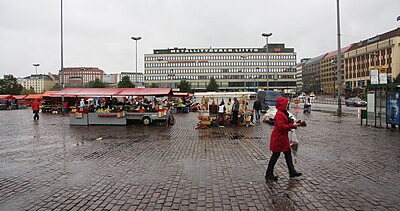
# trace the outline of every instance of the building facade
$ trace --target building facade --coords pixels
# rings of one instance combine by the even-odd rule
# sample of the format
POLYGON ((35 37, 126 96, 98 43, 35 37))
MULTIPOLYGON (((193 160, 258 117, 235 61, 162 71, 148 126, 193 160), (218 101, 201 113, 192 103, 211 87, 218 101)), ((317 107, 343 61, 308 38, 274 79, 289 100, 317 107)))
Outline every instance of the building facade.
POLYGON ((119 75, 118 82, 122 80, 123 77, 128 76, 131 82, 135 84, 135 87, 144 87, 144 78, 143 73, 137 73, 137 74, 134 72, 121 72, 119 75))
POLYGON ((313 93, 315 94, 321 94, 323 90, 321 90, 320 71, 321 73, 321 62, 322 58, 327 54, 324 54, 317 57, 307 60, 302 69, 302 73, 303 91, 307 93, 315 92, 313 93))
POLYGON ((221 91, 254 91, 267 88, 287 92, 296 90, 296 54, 293 48, 287 48, 282 44, 268 44, 268 52, 266 48, 206 48, 194 49, 178 48, 154 50, 152 54, 145 54, 145 75, 144 73, 145 86, 148 87, 153 83, 158 85, 158 87, 170 87, 176 90, 181 80, 185 80, 191 83, 192 89, 196 91, 204 91, 209 83, 211 78, 214 78, 219 85, 221 91))
POLYGON ((33 75, 27 77, 23 79, 21 84, 24 88, 29 90, 32 87, 36 93, 42 93, 49 90, 54 87, 54 85, 58 82, 52 75, 38 74, 31 74, 33 75))
POLYGON ((301 59, 300 63, 297 64, 296 71, 296 92, 302 92, 303 90, 303 84, 302 77, 303 67, 305 64, 310 58, 304 58, 302 59, 301 59))
MULTIPOLYGON (((337 66, 337 51, 338 50, 327 53, 321 60, 320 75, 322 93, 331 95, 335 97, 337 95, 338 91, 338 82, 337 77, 338 79, 337 66)), ((344 87, 345 81, 344 67, 344 63, 345 62, 341 62, 341 73, 342 83, 341 88, 343 93, 345 86, 344 87)), ((347 51, 352 45, 350 45, 341 49, 341 55, 342 61, 343 61, 344 55, 347 51)))
POLYGON ((62 85, 62 76, 64 79, 64 87, 83 87, 87 85, 90 81, 94 81, 97 77, 100 81, 103 81, 104 73, 104 71, 96 67, 69 67, 67 68, 63 68, 63 72, 62 74, 60 70, 60 79, 59 84, 62 85))
POLYGON ((376 68, 388 74, 388 82, 400 74, 400 28, 372 37, 354 44, 344 55, 345 78, 346 82, 346 89, 363 88, 370 83, 370 69, 376 68))

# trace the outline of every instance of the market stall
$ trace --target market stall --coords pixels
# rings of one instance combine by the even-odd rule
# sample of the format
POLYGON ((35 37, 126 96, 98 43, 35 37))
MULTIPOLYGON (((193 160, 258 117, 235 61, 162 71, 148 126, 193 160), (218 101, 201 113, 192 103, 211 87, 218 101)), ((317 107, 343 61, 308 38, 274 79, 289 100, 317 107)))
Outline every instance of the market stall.
POLYGON ((0 110, 11 110, 13 104, 16 99, 13 95, 0 95, 0 110))
POLYGON ((138 105, 137 109, 131 109, 127 110, 126 115, 127 120, 138 121, 142 122, 144 125, 148 125, 152 123, 157 122, 168 125, 171 117, 171 113, 169 108, 170 106, 168 101, 159 102, 160 100, 157 101, 157 97, 172 97, 172 89, 168 88, 125 88, 117 95, 122 96, 139 96, 143 97, 143 101, 137 101, 138 105), (149 103, 145 101, 145 96, 149 97, 153 97, 153 101, 149 103))
POLYGON ((168 97, 172 95, 172 92, 170 88, 68 88, 57 92, 55 95, 64 96, 74 96, 79 103, 74 112, 71 112, 69 116, 70 120, 70 125, 125 125, 133 121, 139 121, 146 125, 156 122, 167 124, 170 118, 169 105, 168 101, 161 101, 156 97, 168 97))

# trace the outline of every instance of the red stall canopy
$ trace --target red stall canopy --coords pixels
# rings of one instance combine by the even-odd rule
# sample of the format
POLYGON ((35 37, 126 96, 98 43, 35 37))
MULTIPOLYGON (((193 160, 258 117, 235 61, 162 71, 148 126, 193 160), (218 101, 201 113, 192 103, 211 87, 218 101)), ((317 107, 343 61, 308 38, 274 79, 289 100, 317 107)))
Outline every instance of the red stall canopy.
POLYGON ((12 95, 17 99, 15 100, 20 100, 24 99, 27 95, 12 95))
POLYGON ((44 94, 30 94, 28 95, 22 99, 26 100, 31 100, 38 99, 42 99, 43 95, 44 94))
POLYGON ((54 95, 63 96, 61 95, 68 96, 87 97, 109 97, 118 95, 118 94, 121 90, 121 88, 66 88, 62 90, 61 90, 56 93, 52 94, 54 95))
POLYGON ((7 100, 11 99, 12 100, 16 100, 16 98, 14 96, 10 95, 0 95, 0 100, 7 100))
POLYGON ((120 91, 118 95, 121 96, 167 96, 172 95, 172 89, 170 88, 123 88, 122 91, 120 91))

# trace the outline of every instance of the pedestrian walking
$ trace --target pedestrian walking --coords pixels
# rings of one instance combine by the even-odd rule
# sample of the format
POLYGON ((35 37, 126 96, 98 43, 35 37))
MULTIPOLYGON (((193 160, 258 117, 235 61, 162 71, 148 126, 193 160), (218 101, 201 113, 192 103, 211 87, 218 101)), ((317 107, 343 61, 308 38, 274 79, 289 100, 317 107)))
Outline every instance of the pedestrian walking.
POLYGON ((38 99, 35 99, 31 106, 33 111, 34 116, 33 119, 35 120, 39 120, 39 110, 40 104, 38 99))
POLYGON ((238 123, 239 105, 240 107, 239 102, 235 96, 233 100, 234 101, 232 107, 232 124, 236 126, 238 123))
POLYGON ((269 162, 265 177, 267 179, 273 180, 277 180, 279 176, 275 176, 273 172, 274 171, 274 167, 282 151, 284 153, 286 162, 288 167, 290 177, 298 177, 302 175, 302 173, 296 171, 293 163, 291 151, 291 147, 289 142, 288 133, 291 129, 295 129, 302 124, 299 122, 294 122, 290 120, 288 111, 287 110, 289 103, 288 99, 283 97, 279 97, 276 102, 276 106, 277 110, 274 120, 275 121, 273 130, 271 135, 270 142, 270 150, 272 151, 272 155, 269 162))
POLYGON ((262 107, 261 103, 258 97, 257 96, 256 100, 253 105, 254 114, 255 118, 255 122, 258 122, 259 124, 260 120, 260 111, 262 107))

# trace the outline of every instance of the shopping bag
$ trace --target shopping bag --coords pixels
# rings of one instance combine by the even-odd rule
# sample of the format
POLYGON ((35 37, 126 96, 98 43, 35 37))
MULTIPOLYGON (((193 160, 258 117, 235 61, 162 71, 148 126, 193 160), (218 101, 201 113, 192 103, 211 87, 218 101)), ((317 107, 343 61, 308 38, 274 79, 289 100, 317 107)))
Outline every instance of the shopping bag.
POLYGON ((289 140, 290 144, 293 157, 295 163, 297 163, 297 155, 299 143, 299 141, 296 134, 295 129, 291 129, 293 130, 289 131, 289 140))

